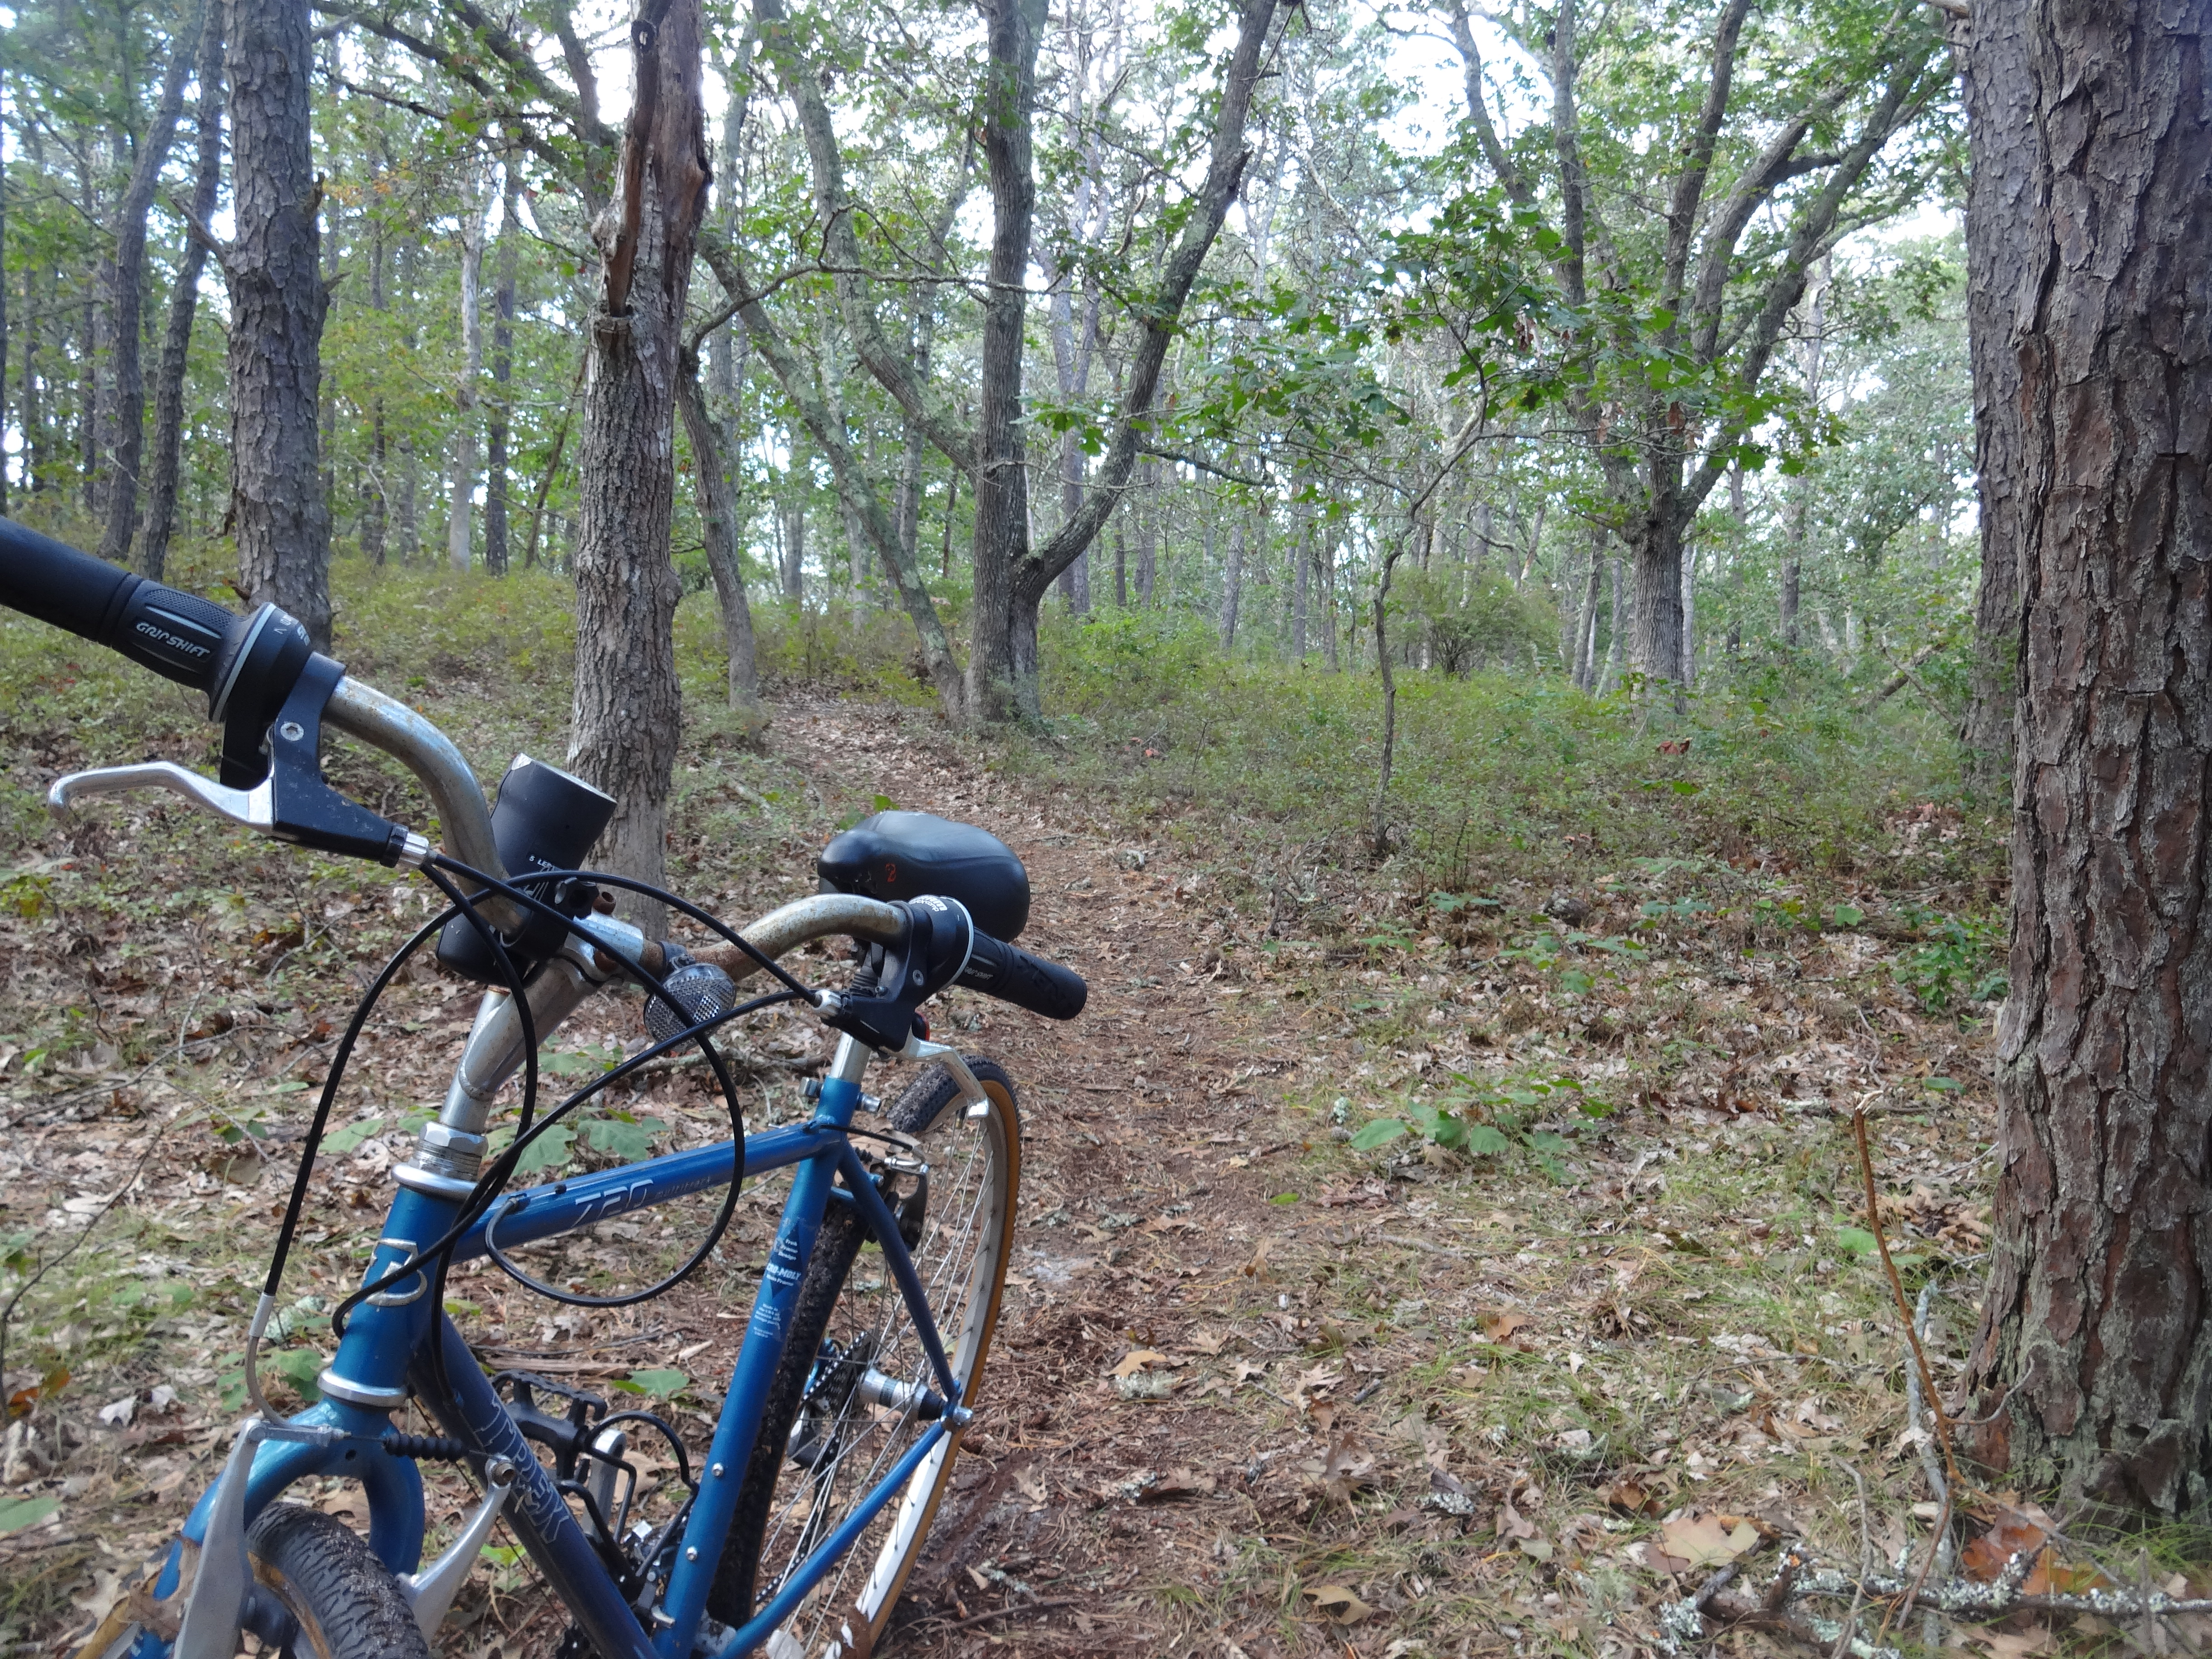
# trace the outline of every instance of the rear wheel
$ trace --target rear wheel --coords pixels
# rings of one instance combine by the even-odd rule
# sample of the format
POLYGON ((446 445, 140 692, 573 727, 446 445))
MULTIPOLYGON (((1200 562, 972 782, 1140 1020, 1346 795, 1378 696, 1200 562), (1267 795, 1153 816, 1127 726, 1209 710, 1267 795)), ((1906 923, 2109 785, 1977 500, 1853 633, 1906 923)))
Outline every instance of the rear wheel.
MULTIPOLYGON (((783 1360, 772 1387, 708 1606, 714 1618, 738 1626, 753 1617, 925 1433, 936 1380, 881 1251, 865 1244, 854 1206, 833 1203, 826 1215, 801 1288, 783 1360)), ((975 1404, 1000 1306, 1011 1245, 1019 1160, 1018 1107, 1012 1082, 997 1064, 972 1055, 967 1060, 989 1100, 986 1110, 965 1106, 950 1073, 932 1067, 883 1112, 884 1127, 916 1139, 927 1176, 898 1175, 892 1201, 965 1405, 975 1404)), ((948 1481, 959 1439, 957 1431, 938 1445, 766 1645, 770 1659, 869 1653, 915 1562, 948 1481)))
POLYGON ((416 1623, 411 1604, 365 1540, 334 1516, 293 1504, 275 1504, 265 1510, 248 1533, 248 1551, 253 1573, 264 1595, 256 1595, 256 1632, 279 1646, 289 1659, 428 1659, 429 1650, 416 1623), (282 1606, 281 1615, 268 1606, 266 1595, 282 1606))

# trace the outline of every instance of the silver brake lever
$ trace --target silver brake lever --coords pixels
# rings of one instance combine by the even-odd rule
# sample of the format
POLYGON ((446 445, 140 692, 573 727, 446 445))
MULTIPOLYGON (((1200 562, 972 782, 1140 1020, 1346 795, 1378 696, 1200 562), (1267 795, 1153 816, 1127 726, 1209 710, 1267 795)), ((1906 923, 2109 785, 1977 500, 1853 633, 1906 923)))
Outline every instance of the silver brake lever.
POLYGON ((161 761, 74 772, 57 779, 47 793, 48 810, 58 818, 66 818, 80 799, 156 788, 183 795, 199 806, 245 827, 267 833, 275 823, 274 775, 246 792, 218 784, 172 762, 161 761))

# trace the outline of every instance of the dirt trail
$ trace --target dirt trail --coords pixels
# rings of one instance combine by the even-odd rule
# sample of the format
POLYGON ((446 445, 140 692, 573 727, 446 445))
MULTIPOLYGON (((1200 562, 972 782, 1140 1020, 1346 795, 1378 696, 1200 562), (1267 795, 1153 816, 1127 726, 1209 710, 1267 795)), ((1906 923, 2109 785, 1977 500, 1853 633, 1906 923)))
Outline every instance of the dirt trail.
POLYGON ((970 773, 950 747, 871 725, 848 706, 828 704, 781 712, 774 742, 811 772, 875 787, 904 806, 984 823, 1012 844, 1030 873, 1034 903, 1024 945, 1083 971, 1091 988, 1086 1013, 1067 1026, 976 1000, 986 1024, 957 1040, 1000 1059, 1022 1088, 1024 1167, 1012 1273, 984 1404, 932 1544, 897 1615, 898 1651, 950 1655, 994 1641, 1057 1654, 1158 1652, 1168 1633, 1154 1589, 1205 1577, 1218 1541, 1250 1523, 1245 1471, 1273 1462, 1264 1426, 1224 1389, 1147 1395, 1192 1361, 1223 1356, 1260 1240, 1291 1232, 1264 1188, 1274 1116, 1243 1083, 1289 1034, 1252 1030, 1224 1012, 1232 989, 1200 974, 1188 870, 1170 851, 1066 826, 1066 801, 1029 799, 999 778, 970 773), (1127 1354, 1160 1354, 1117 1389, 1110 1375, 1127 1354))

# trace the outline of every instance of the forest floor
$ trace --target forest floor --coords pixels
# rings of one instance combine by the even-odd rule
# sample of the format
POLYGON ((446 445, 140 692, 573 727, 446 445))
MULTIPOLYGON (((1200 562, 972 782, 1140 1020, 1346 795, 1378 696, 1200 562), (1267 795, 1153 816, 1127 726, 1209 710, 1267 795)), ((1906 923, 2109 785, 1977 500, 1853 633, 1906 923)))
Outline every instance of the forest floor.
MULTIPOLYGON (((1658 1613, 1730 1563, 1761 1583, 1790 1540, 1834 1565, 1922 1559, 1936 1512, 1906 1411, 1904 1326, 1866 1225, 1851 1114, 1866 1111, 1887 1237, 1912 1286, 1933 1285, 1927 1357, 1948 1391, 1972 1336, 1991 1175, 1987 1024, 1932 1009, 1957 962, 1896 885, 1776 940, 1727 919, 1799 903, 1797 872, 1750 853, 1581 863, 1559 888, 1437 896, 1315 853, 1295 896, 1331 896, 1325 928, 1259 890, 1200 811, 1152 819, 890 706, 793 696, 777 704, 763 755, 711 743, 685 754, 685 788, 759 812, 866 792, 988 825, 1028 862, 1036 899, 1026 944, 1086 974, 1090 1011, 1065 1028, 966 997, 951 1009, 963 1045, 998 1056, 1021 1085, 1024 1164, 1013 1274, 977 1422, 888 1648, 900 1653, 1311 1655, 1621 1654, 1665 1648, 1658 1613)), ((61 1656, 163 1544, 217 1465, 235 1411, 237 1349, 306 1110, 354 984, 419 911, 388 873, 291 857, 156 806, 113 811, 103 829, 17 847, 0 929, 12 1041, 0 1042, 0 1232, 17 1284, 46 1268, 7 1332, 4 1387, 15 1407, 0 1483, 0 1649, 61 1656)), ((456 1276, 457 1305, 537 1369, 671 1395, 703 1440, 708 1407, 688 1381, 724 1375, 750 1275, 733 1266, 628 1316, 538 1308, 490 1274, 456 1276)), ((411 1105, 434 1100, 474 1001, 467 988, 424 972, 396 989, 386 1035, 406 1047, 342 1134, 292 1273, 302 1335, 283 1376, 313 1376, 313 1311, 353 1278, 411 1105)), ((560 1623, 509 1555, 447 1631, 454 1659, 550 1653, 560 1623)), ((771 871, 691 866, 734 916, 810 888, 812 823, 794 823, 771 871)), ((10 786, 30 791, 100 746, 97 733, 21 716, 6 735, 10 786)), ((1932 802, 1888 823, 1892 869, 1968 831, 1932 802)), ((2057 1638, 2019 1614, 2005 1626, 1936 1632, 1997 1656, 2039 1651, 2057 1638)), ((664 1125, 708 1113, 692 1080, 668 1073, 629 1102, 664 1125)), ((758 1039, 797 1075, 827 1045, 790 1019, 758 1039)), ((2037 1524, 1981 1504, 1968 1530, 2037 1524)), ((1739 1629, 1725 1650, 1773 1651, 1781 1638, 1739 1629)), ((563 1041, 622 1045, 635 1024, 563 1041)))

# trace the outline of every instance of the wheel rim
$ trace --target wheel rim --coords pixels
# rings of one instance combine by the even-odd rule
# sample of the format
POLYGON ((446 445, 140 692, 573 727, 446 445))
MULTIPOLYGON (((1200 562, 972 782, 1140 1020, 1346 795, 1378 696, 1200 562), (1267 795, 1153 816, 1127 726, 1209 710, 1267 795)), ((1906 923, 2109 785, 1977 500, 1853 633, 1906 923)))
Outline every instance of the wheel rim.
MULTIPOLYGON (((810 1451, 812 1467, 786 1460, 761 1551, 756 1605, 765 1605, 817 1544, 912 1447, 925 1426, 911 1410, 881 1404, 885 1384, 933 1388, 933 1376, 880 1251, 870 1249, 855 1259, 827 1334, 844 1357, 864 1349, 873 1389, 819 1366, 792 1441, 810 1451)), ((1018 1143, 1010 1098, 994 1080, 985 1084, 991 1109, 973 1118, 957 1097, 942 1109, 921 1140, 931 1185, 923 1237, 912 1253, 956 1376, 964 1380, 967 1404, 975 1398, 996 1318, 1011 1236, 1018 1143)), ((879 1631, 933 1515, 956 1449, 957 1433, 940 1440, 908 1481, 769 1641, 770 1659, 838 1655, 854 1647, 849 1626, 879 1631)))

